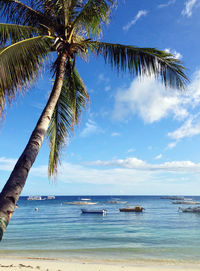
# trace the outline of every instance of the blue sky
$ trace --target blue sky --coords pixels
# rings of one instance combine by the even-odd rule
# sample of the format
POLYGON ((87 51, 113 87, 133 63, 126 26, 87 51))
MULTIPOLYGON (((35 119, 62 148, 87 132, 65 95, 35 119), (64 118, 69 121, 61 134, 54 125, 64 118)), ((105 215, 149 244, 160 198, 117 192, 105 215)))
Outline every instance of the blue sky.
MULTIPOLYGON (((79 125, 70 139, 62 155, 63 159, 56 182, 49 183, 47 175, 48 153, 48 142, 45 141, 34 165, 30 173, 22 195, 45 195, 49 194, 64 195, 75 195, 116 194, 139 195, 182 194, 199 195, 200 187, 200 56, 199 52, 200 44, 200 0, 127 0, 118 2, 118 7, 113 10, 111 23, 104 28, 103 41, 144 47, 152 47, 171 52, 181 59, 187 69, 187 74, 190 80, 185 91, 180 91, 173 89, 165 89, 159 82, 147 77, 140 79, 124 74, 118 74, 105 64, 103 59, 90 57, 86 63, 78 63, 78 70, 84 81, 90 95, 90 100, 86 112, 83 112, 79 125)), ((3 187, 17 159, 23 150, 45 103, 52 85, 51 79, 47 67, 36 83, 10 107, 7 108, 6 117, 0 128, 0 186, 3 187)))

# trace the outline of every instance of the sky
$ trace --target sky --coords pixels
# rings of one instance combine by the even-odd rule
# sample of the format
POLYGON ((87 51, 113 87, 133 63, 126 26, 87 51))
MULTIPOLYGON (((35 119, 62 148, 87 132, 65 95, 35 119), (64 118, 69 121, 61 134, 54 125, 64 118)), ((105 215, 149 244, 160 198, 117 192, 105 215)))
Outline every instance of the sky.
MULTIPOLYGON (((118 5, 113 11, 110 24, 104 27, 103 41, 144 47, 152 47, 172 53, 184 63, 189 80, 185 90, 167 89, 158 81, 150 77, 137 78, 128 74, 120 74, 104 63, 102 58, 90 57, 86 63, 78 62, 77 67, 90 95, 90 100, 85 111, 83 112, 78 126, 71 135, 62 154, 62 163, 59 167, 57 179, 49 182, 47 173, 49 149, 47 140, 45 140, 38 156, 30 172, 25 186, 22 195, 163 195, 171 194, 192 195, 200 195, 200 52, 200 0, 119 0, 118 5)), ((22 97, 18 97, 11 107, 7 107, 5 120, 0 123, 0 189, 4 186, 18 158, 25 147, 45 103, 52 86, 51 76, 46 67, 44 72, 39 77, 37 82, 33 83, 22 97)))

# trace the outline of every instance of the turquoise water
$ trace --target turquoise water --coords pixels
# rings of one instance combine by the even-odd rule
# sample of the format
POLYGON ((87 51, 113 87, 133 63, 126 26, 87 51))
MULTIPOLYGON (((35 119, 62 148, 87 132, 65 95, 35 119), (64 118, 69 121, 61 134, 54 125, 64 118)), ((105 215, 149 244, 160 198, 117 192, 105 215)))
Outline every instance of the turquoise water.
MULTIPOLYGON (((146 210, 142 213, 120 213, 119 208, 125 204, 104 204, 105 201, 111 200, 111 196, 94 196, 90 197, 92 201, 97 201, 99 205, 91 206, 91 208, 106 208, 108 212, 106 216, 98 215, 81 215, 80 206, 63 204, 64 202, 76 200, 80 200, 81 197, 75 197, 67 196, 65 197, 57 196, 55 200, 33 201, 27 201, 25 197, 20 198, 18 202, 19 207, 15 212, 13 216, 1 243, 0 254, 6 253, 38 257, 91 257, 111 259, 132 260, 161 260, 187 261, 198 262, 200 253, 200 214, 186 213, 178 212, 179 205, 172 204, 170 200, 162 199, 158 196, 116 196, 121 200, 133 205, 142 205, 146 210), (37 206, 38 212, 34 211, 37 206)), ((192 197, 196 200, 200 200, 200 197, 192 197)))

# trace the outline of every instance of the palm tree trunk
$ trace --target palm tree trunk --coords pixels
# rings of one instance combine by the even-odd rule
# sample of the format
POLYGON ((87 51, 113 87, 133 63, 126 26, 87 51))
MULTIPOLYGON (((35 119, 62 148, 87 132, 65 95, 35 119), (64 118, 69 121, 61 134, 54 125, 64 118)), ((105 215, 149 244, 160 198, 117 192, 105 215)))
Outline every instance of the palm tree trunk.
POLYGON ((44 109, 30 138, 22 154, 18 160, 11 174, 0 195, 0 240, 1 240, 13 213, 17 202, 27 179, 29 171, 33 164, 41 147, 43 141, 51 119, 55 107, 61 92, 65 71, 65 65, 67 57, 67 53, 64 53, 59 56, 58 61, 58 68, 56 74, 55 82, 50 96, 45 108, 44 109))

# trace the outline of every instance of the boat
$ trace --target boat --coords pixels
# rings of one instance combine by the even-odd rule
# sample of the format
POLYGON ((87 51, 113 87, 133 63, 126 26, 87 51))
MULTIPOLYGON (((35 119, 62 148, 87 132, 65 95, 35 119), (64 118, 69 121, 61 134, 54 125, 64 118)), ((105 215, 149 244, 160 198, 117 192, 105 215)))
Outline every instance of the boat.
POLYGON ((184 200, 184 197, 180 196, 164 196, 160 197, 160 199, 164 199, 177 200, 184 200))
POLYGON ((45 200, 41 198, 43 197, 39 196, 30 196, 26 199, 29 200, 45 200))
POLYGON ((64 202, 64 204, 71 205, 95 205, 99 202, 94 202, 82 200, 78 201, 68 202, 64 202))
POLYGON ((107 211, 106 209, 81 209, 83 215, 84 214, 100 214, 104 215, 108 212, 107 211))
POLYGON ((126 207, 118 209, 121 211, 119 212, 141 212, 145 209, 144 208, 140 206, 130 207, 132 206, 128 206, 126 207))
POLYGON ((104 203, 113 204, 125 204, 128 202, 126 201, 112 200, 110 201, 108 201, 104 203))
POLYGON ((55 196, 47 196, 47 200, 51 200, 55 199, 55 196))
POLYGON ((200 206, 195 206, 197 207, 191 207, 185 208, 179 207, 178 211, 179 210, 181 210, 183 212, 198 213, 200 213, 200 206))
POLYGON ((184 201, 173 201, 172 204, 182 204, 193 205, 200 204, 200 202, 198 201, 186 200, 182 200, 184 201))
POLYGON ((106 204, 125 204, 128 202, 126 201, 121 201, 120 198, 112 198, 108 201, 104 202, 106 204))

